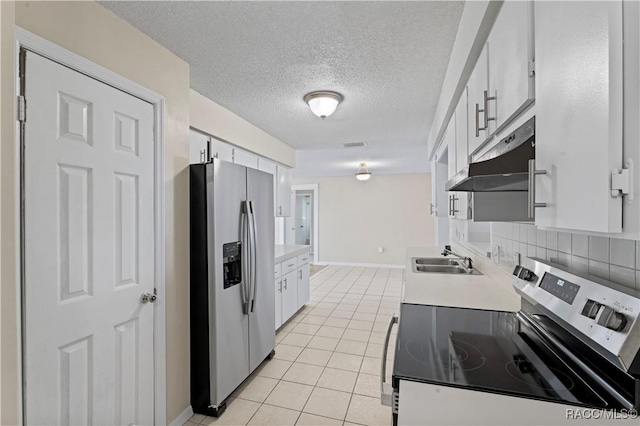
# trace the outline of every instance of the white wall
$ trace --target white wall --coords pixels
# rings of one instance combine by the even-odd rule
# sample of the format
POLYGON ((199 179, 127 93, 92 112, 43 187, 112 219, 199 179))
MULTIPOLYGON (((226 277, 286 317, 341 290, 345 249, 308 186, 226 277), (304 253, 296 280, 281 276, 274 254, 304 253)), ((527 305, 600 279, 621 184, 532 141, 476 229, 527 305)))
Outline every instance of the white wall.
POLYGON ((319 263, 364 263, 390 265, 405 265, 405 248, 411 246, 428 246, 434 244, 434 223, 429 211, 430 194, 431 186, 429 173, 417 174, 373 175, 369 181, 357 181, 354 176, 341 177, 293 178, 293 184, 306 184, 317 183, 319 187, 319 263), (384 247, 384 253, 378 253, 378 247, 384 247))

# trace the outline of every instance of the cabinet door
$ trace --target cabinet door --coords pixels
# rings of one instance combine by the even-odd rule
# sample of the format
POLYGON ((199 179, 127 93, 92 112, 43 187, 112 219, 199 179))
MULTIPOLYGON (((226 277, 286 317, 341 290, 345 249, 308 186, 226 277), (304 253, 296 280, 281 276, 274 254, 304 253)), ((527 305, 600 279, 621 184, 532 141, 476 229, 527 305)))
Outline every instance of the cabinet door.
POLYGON ((480 130, 485 128, 484 97, 484 93, 488 88, 488 69, 487 50, 486 46, 482 51, 467 84, 468 94, 468 155, 472 154, 486 140, 490 133, 486 130, 480 130))
POLYGON ((258 156, 247 151, 243 150, 239 148, 233 148, 233 155, 234 163, 242 165, 254 169, 258 169, 258 156))
POLYGON ((191 130, 189 134, 189 163, 194 164, 203 163, 207 161, 206 154, 207 145, 207 141, 209 137, 198 132, 191 130))
POLYGON ((494 99, 489 101, 489 116, 496 119, 489 121, 490 134, 494 132, 497 128, 506 124, 523 109, 532 103, 534 94, 533 75, 529 76, 529 63, 533 59, 532 20, 532 4, 528 1, 506 1, 501 8, 488 39, 487 49, 489 68, 489 93, 494 99))
POLYGON ((282 313, 282 323, 286 322, 298 310, 297 281, 297 270, 293 270, 282 276, 282 313))
POLYGON ((448 179, 452 178, 458 171, 456 163, 456 150, 455 127, 455 112, 448 124, 444 134, 442 143, 447 146, 448 156, 448 179))
POLYGON ((298 274, 298 289, 297 287, 298 295, 298 308, 309 302, 310 298, 310 267, 308 263, 298 268, 297 272, 298 274))
POLYGON ((535 210, 535 225, 540 226, 610 233, 622 231, 622 197, 612 195, 611 178, 612 169, 622 168, 622 1, 603 2, 535 2, 536 106, 536 170, 546 170, 546 174, 537 175, 535 179, 535 201, 547 205, 535 210))
POLYGON ((448 172, 446 164, 436 161, 432 161, 431 166, 431 215, 438 217, 447 217, 449 213, 448 208, 448 193, 445 189, 445 186, 448 179, 448 172))
POLYGON ((455 111, 455 156, 456 168, 458 172, 465 168, 468 164, 469 147, 468 146, 468 121, 467 98, 467 88, 465 88, 462 94, 455 111))
POLYGON ((282 308, 283 286, 282 288, 283 282, 282 277, 275 278, 275 329, 277 330, 282 324, 282 308))
POLYGON ((291 173, 289 168, 278 165, 277 168, 277 195, 276 216, 283 217, 289 217, 291 214, 291 173))
POLYGON ((233 147, 229 144, 212 137, 211 138, 211 155, 218 158, 223 161, 232 162, 233 160, 233 147))

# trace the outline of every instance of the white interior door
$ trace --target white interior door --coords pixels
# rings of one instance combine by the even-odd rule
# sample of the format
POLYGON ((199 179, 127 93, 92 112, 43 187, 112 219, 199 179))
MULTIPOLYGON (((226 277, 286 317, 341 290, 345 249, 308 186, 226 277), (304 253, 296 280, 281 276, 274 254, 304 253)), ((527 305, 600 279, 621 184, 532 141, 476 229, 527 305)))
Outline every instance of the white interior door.
POLYGON ((29 51, 26 57, 26 84, 27 118, 25 133, 25 254, 24 301, 25 424, 154 424, 153 304, 141 302, 141 294, 154 292, 154 110, 152 105, 29 51))

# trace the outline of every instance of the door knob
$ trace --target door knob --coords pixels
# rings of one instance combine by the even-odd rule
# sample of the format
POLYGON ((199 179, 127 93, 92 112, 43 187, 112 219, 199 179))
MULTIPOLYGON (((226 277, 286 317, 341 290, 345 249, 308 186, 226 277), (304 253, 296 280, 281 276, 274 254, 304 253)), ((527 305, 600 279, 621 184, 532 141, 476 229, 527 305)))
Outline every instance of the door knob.
POLYGON ((146 303, 151 302, 149 303, 154 303, 157 299, 156 291, 154 289, 154 293, 150 293, 146 292, 141 295, 141 301, 143 304, 146 303))

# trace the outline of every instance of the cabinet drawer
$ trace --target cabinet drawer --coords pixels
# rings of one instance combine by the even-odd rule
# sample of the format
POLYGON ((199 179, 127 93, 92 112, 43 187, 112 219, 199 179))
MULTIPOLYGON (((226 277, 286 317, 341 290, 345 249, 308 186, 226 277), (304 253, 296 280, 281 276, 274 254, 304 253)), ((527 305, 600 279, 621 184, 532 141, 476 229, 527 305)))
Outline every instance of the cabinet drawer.
POLYGON ((297 259, 298 258, 294 257, 289 259, 284 260, 281 264, 281 274, 284 275, 296 269, 297 269, 297 259))
POLYGON ((276 263, 274 266, 275 275, 275 279, 276 279, 280 278, 282 274, 282 270, 281 265, 280 263, 276 263))
POLYGON ((310 257, 311 259, 310 253, 304 253, 306 254, 299 255, 297 258, 297 263, 298 267, 299 267, 310 262, 310 257))

